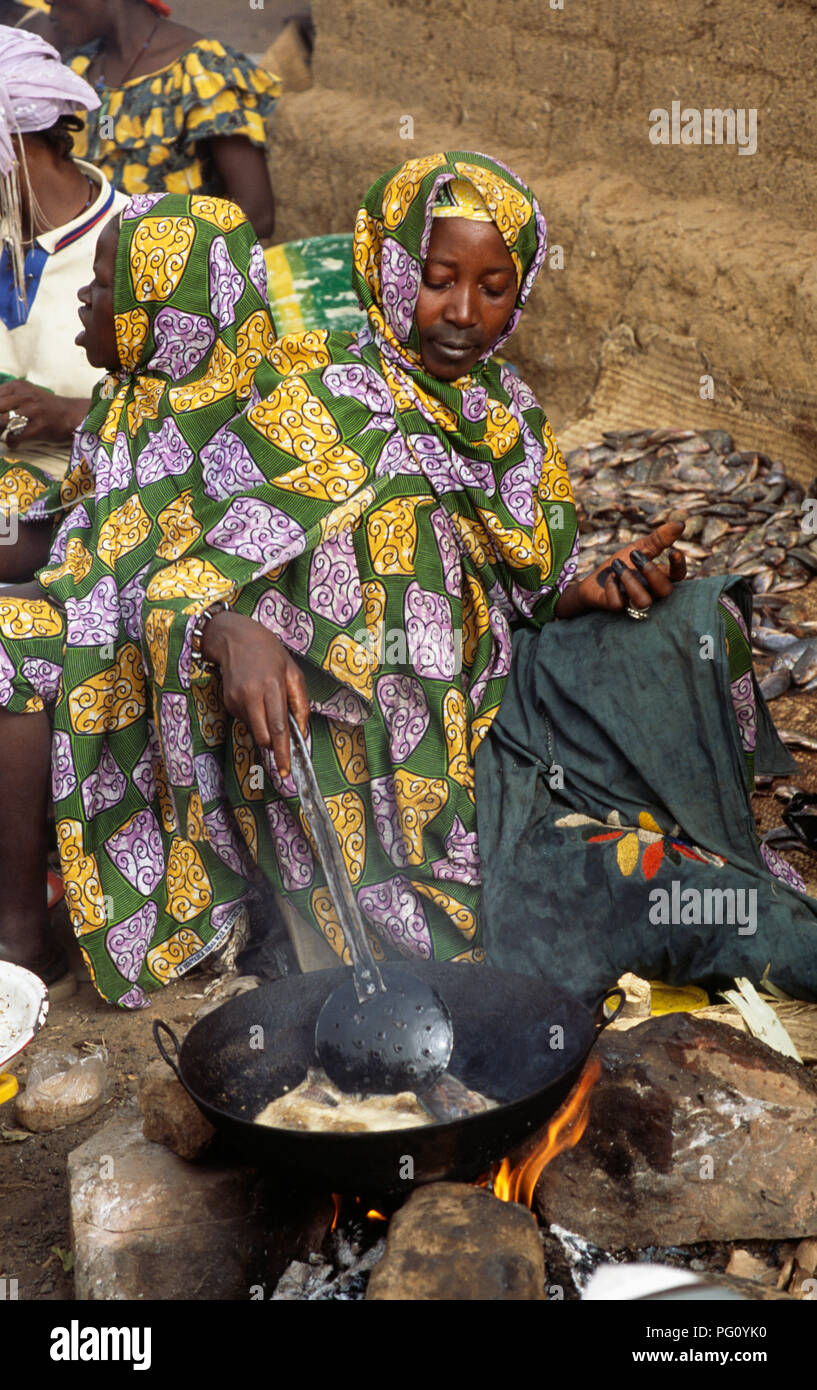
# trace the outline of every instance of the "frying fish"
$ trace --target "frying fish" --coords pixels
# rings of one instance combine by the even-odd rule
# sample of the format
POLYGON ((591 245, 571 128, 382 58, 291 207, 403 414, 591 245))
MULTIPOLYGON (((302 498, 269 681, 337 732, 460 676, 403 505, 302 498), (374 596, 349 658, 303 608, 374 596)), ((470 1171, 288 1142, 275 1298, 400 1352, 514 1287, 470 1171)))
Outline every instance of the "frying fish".
MULTIPOLYGON (((423 1105, 415 1092, 403 1092, 395 1094, 362 1096, 346 1093, 336 1087, 321 1068, 310 1068, 304 1081, 298 1086, 267 1104, 255 1117, 256 1123, 275 1128, 315 1132, 364 1133, 414 1128, 433 1123, 438 1113, 423 1105)), ((448 1089, 439 1082, 441 1114, 448 1118, 457 1113, 463 1115, 494 1107, 496 1103, 466 1088, 452 1077, 448 1089)))

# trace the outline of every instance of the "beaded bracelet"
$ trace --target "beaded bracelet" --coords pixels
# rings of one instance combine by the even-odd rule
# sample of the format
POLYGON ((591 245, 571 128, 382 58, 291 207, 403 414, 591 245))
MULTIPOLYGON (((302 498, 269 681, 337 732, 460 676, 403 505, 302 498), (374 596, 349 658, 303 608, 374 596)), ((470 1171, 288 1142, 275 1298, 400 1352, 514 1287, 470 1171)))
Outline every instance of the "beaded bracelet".
POLYGON ((214 672, 218 669, 217 663, 212 662, 203 657, 202 642, 205 628, 210 619, 219 611, 230 611, 230 604, 224 600, 218 600, 210 605, 198 615, 193 626, 191 637, 191 651, 192 659, 202 670, 214 672))

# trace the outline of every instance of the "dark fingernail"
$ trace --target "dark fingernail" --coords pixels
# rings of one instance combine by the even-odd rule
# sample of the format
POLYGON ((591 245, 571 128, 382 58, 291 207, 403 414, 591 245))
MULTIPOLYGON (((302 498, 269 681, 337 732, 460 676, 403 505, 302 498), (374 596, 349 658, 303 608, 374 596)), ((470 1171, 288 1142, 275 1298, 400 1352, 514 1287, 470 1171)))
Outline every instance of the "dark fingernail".
POLYGON ((643 553, 635 549, 630 552, 630 558, 637 568, 642 569, 648 562, 648 558, 643 553))
POLYGON ((627 568, 621 559, 616 558, 612 561, 611 566, 615 574, 619 577, 623 576, 626 572, 627 568))

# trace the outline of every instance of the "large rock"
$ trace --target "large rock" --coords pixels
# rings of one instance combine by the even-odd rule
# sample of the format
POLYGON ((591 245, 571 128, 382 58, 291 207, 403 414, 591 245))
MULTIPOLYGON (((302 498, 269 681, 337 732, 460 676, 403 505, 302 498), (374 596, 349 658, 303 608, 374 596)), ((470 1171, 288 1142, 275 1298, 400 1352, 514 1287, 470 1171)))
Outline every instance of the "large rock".
POLYGON ((544 1218, 608 1250, 694 1243, 698 1241, 794 1238, 817 1233, 817 1084, 805 1067, 724 1025, 698 1019, 694 1014, 669 1014, 618 1033, 604 1033, 598 1044, 604 1072, 594 1091, 589 1125, 578 1147, 560 1156, 545 1169, 536 1192, 537 1207, 544 1218))
POLYGON ((385 1255, 370 1276, 366 1297, 373 1300, 544 1300, 544 1259, 537 1225, 531 1214, 518 1205, 502 1203, 484 1189, 453 1183, 438 1183, 417 1189, 390 1222, 385 1255))
POLYGON ((75 1291, 77 1299, 270 1299, 278 1278, 292 1259, 305 1258, 310 1249, 319 1248, 331 1218, 331 1202, 273 1188, 256 1170, 237 1164, 205 1162, 192 1165, 143 1137, 141 1115, 116 1116, 68 1157, 75 1291))
POLYGON ((191 1160, 200 1156, 209 1146, 215 1134, 215 1130, 178 1080, 163 1061, 157 1060, 149 1064, 139 1084, 138 1098, 143 1117, 143 1132, 145 1139, 166 1146, 183 1159, 191 1160))

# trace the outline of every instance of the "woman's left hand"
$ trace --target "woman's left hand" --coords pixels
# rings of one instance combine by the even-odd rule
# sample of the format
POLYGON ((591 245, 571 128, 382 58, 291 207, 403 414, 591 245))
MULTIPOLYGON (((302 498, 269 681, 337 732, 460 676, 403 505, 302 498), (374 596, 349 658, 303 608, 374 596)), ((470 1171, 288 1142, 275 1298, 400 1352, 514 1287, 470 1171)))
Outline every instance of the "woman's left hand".
POLYGON ((672 548, 683 532, 683 521, 669 521, 637 542, 625 545, 608 561, 583 579, 568 586, 561 597, 555 611, 558 619, 574 617, 591 610, 623 611, 629 604, 638 609, 648 609, 655 602, 670 595, 675 585, 686 577, 686 559, 683 553, 672 548), (668 566, 657 563, 657 558, 668 551, 668 566))
POLYGON ((9 422, 9 412, 13 410, 20 416, 26 417, 27 425, 7 438, 5 449, 10 452, 16 444, 42 440, 60 442, 67 441, 84 419, 90 405, 90 399, 64 397, 24 380, 13 380, 0 385, 0 432, 9 422))

